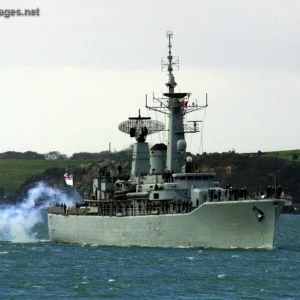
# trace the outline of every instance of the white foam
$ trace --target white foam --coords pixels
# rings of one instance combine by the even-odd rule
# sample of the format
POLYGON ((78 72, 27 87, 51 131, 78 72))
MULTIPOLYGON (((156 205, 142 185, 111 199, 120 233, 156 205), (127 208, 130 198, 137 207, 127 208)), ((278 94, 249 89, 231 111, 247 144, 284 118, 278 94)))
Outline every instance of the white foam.
POLYGON ((194 258, 196 257, 187 257, 187 259, 192 260, 196 259, 194 258))
POLYGON ((40 239, 39 242, 41 243, 50 242, 50 240, 48 239, 40 239))

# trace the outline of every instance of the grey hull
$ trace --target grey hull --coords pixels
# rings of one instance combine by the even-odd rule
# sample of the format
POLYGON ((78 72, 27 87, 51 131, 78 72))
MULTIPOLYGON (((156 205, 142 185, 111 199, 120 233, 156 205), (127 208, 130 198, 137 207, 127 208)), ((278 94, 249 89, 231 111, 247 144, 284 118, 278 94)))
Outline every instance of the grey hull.
POLYGON ((200 207, 187 214, 175 214, 120 217, 98 216, 84 216, 53 214, 48 213, 49 239, 54 242, 86 244, 129 246, 133 245, 140 246, 177 247, 207 247, 227 249, 232 248, 258 248, 273 249, 274 243, 274 236, 277 219, 284 204, 284 200, 245 200, 243 201, 211 202, 203 203, 200 207), (264 213, 264 218, 260 220, 253 208, 257 208, 264 213))

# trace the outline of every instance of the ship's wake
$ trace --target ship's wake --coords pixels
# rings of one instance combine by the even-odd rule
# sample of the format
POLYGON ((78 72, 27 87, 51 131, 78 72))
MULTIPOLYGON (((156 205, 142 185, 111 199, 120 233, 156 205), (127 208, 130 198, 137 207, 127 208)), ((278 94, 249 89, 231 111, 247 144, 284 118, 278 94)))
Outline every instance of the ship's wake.
POLYGON ((57 189, 53 188, 41 182, 28 191, 28 196, 21 202, 15 205, 4 205, 0 206, 0 241, 9 241, 15 243, 27 243, 38 242, 37 234, 33 232, 34 228, 39 224, 44 222, 43 214, 42 213, 48 206, 56 204, 60 205, 64 203, 69 207, 74 206, 76 201, 79 199, 78 193, 71 197, 65 193, 57 189))

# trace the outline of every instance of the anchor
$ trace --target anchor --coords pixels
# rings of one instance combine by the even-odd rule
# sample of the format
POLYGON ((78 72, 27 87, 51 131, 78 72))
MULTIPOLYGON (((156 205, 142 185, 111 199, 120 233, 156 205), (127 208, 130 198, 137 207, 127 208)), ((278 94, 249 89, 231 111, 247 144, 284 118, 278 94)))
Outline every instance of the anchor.
POLYGON ((261 222, 265 217, 265 216, 264 212, 257 208, 258 207, 253 206, 252 210, 254 211, 259 222, 261 222))

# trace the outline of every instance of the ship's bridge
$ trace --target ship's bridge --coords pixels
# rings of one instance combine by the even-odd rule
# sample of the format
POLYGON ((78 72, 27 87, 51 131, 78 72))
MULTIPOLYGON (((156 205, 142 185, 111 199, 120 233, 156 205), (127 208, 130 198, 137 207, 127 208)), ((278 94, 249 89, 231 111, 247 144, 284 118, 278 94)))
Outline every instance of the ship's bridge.
MULTIPOLYGON (((214 173, 177 173, 173 174, 173 184, 174 184, 179 188, 184 188, 190 190, 190 189, 199 188, 206 189, 220 186, 219 182, 215 181, 215 178, 216 174, 214 173)), ((167 185, 171 185, 171 183, 165 183, 165 188, 168 189, 167 185)))
POLYGON ((179 181, 211 181, 215 178, 216 174, 214 173, 175 173, 177 174, 173 174, 173 176, 174 182, 179 181))

